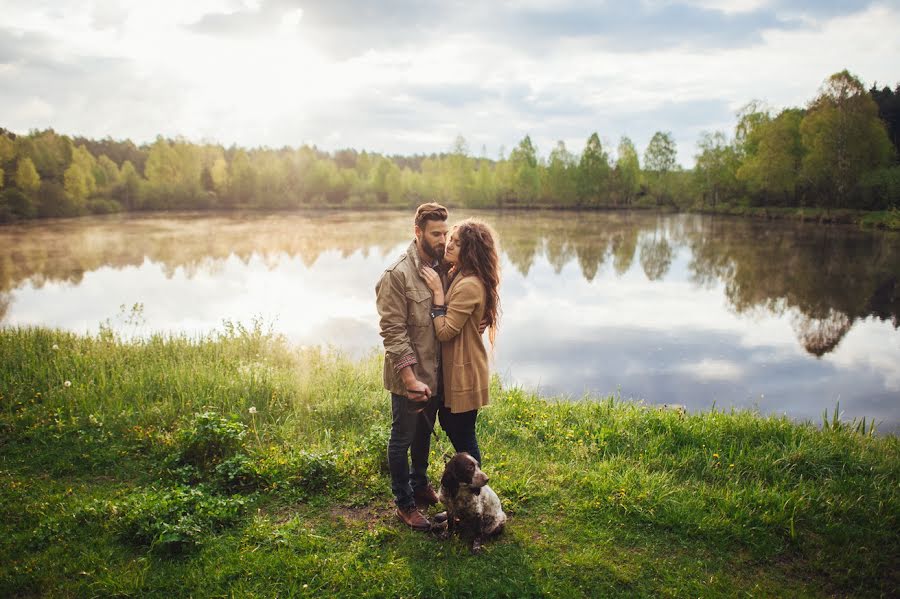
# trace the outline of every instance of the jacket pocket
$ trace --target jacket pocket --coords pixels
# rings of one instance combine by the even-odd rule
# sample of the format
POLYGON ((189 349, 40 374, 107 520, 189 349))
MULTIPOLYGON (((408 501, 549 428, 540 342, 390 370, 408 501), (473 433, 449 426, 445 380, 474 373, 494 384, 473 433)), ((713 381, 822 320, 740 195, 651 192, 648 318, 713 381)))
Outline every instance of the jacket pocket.
POLYGON ((407 324, 415 326, 431 326, 432 324, 430 315, 432 302, 432 296, 430 292, 417 289, 408 289, 405 291, 407 302, 407 307, 408 317, 407 324))

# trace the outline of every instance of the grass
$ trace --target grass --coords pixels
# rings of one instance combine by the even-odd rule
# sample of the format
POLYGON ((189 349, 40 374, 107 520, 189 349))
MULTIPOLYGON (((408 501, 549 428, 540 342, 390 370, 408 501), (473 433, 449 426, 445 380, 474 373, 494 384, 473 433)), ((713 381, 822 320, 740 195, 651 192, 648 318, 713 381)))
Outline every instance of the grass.
MULTIPOLYGON (((0 338, 0 596, 517 596, 890 596, 900 585, 896 564, 900 562, 900 448, 897 437, 873 435, 871 429, 828 416, 824 427, 746 412, 683 414, 605 398, 559 403, 494 383, 491 405, 479 415, 478 431, 486 469, 510 517, 508 530, 476 557, 458 540, 445 541, 403 528, 392 514, 385 455, 390 405, 381 386, 381 361, 377 353, 356 362, 326 350, 293 348, 261 327, 227 326, 222 333, 196 339, 158 336, 128 343, 106 329, 94 338, 45 329, 1 329, 0 338)), ((444 435, 432 448, 430 477, 439 479, 442 453, 449 445, 444 435)))

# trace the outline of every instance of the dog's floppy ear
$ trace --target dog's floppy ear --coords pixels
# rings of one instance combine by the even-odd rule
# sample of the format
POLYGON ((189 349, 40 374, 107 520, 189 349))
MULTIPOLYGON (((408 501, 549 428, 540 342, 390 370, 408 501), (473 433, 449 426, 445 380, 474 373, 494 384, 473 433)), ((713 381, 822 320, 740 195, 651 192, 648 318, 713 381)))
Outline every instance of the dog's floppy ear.
POLYGON ((452 460, 446 466, 441 479, 441 486, 447 490, 451 498, 455 499, 459 489, 459 483, 454 471, 456 471, 452 460))

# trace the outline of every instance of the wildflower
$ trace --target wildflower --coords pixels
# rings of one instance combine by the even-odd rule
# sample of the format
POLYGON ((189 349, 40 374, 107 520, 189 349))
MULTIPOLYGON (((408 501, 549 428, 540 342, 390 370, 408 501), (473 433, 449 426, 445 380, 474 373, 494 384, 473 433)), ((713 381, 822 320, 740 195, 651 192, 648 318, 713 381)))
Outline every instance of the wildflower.
POLYGON ((70 387, 72 383, 68 380, 64 381, 64 387, 66 387, 66 388, 70 387))
POLYGON ((257 409, 255 406, 251 406, 249 409, 249 413, 251 414, 255 414, 257 413, 257 409))
POLYGON ((720 457, 718 453, 713 453, 712 457, 718 459, 720 457))
POLYGON ((51 349, 55 351, 60 349, 59 348, 58 344, 53 344, 51 348, 51 349))
POLYGON ((729 465, 729 468, 733 468, 736 466, 733 463, 729 465))

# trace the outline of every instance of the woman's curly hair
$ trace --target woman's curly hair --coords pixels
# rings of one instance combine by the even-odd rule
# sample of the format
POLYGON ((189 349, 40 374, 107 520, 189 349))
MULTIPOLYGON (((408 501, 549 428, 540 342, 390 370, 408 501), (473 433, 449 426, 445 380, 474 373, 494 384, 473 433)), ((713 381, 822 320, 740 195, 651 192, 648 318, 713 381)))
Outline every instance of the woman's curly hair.
POLYGON ((460 273, 473 274, 480 279, 486 290, 485 307, 485 317, 487 321, 490 344, 494 346, 500 318, 500 302, 499 295, 500 269, 499 250, 496 233, 488 224, 476 219, 466 219, 454 227, 460 244, 458 264, 455 269, 454 277, 460 273))

